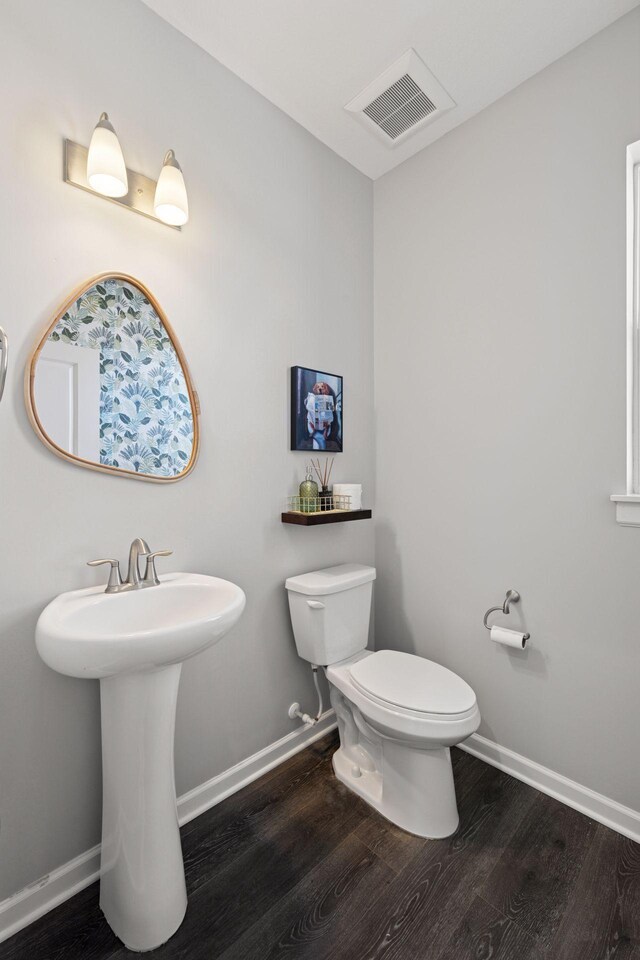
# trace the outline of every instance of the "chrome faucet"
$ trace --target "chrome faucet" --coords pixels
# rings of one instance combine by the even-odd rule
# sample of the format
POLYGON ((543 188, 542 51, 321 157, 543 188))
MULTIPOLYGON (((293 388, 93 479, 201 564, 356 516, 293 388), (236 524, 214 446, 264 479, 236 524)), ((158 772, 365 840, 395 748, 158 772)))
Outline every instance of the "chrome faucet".
POLYGON ((127 581, 132 589, 139 589, 142 585, 139 567, 139 556, 148 556, 151 552, 147 542, 141 538, 135 538, 130 545, 129 555, 127 581))
POLYGON ((104 593, 109 594, 135 590, 158 585, 160 582, 155 567, 155 557, 160 556, 170 556, 173 550, 162 550, 151 552, 146 541, 141 538, 135 538, 130 545, 127 580, 123 582, 121 577, 119 561, 115 559, 99 559, 88 561, 88 566, 96 566, 109 563, 111 566, 108 583, 104 593), (146 566, 144 578, 140 576, 139 559, 142 555, 146 558, 146 566))

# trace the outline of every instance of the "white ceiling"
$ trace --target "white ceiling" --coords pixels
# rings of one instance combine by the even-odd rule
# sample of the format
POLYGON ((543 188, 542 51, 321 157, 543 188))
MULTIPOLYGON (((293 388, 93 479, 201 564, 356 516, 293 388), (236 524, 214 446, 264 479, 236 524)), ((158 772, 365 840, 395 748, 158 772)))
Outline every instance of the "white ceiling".
POLYGON ((640 0, 143 0, 152 9, 370 178, 378 178, 639 4, 640 0), (345 104, 410 47, 414 48, 458 105, 394 148, 388 147, 343 109, 345 104))

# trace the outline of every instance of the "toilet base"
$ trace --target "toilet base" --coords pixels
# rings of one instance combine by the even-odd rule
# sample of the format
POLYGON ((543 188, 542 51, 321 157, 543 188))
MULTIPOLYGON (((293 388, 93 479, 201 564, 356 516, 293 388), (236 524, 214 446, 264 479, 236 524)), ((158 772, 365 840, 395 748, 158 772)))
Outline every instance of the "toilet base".
POLYGON ((391 822, 410 833, 424 838, 441 839, 455 833, 459 822, 449 748, 418 750, 390 740, 383 740, 382 770, 363 770, 349 758, 341 746, 334 754, 332 762, 336 778, 391 822))
POLYGON ((331 703, 336 713, 341 747, 333 754, 333 769, 338 779, 391 822, 412 834, 431 839, 445 838, 455 832, 459 821, 449 747, 433 742, 431 750, 422 742, 394 739, 374 728, 361 712, 332 682, 330 688, 331 703))

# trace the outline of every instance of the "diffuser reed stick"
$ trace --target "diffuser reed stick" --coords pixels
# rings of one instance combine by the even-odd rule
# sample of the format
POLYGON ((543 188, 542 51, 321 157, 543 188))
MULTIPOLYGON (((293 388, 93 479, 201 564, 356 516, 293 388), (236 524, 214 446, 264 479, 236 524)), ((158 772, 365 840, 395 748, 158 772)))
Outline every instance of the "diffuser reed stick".
POLYGON ((326 486, 328 486, 332 470, 333 465, 335 458, 331 458, 329 465, 328 473, 326 481, 326 486))
POLYGON ((312 458, 311 462, 314 470, 323 489, 327 489, 335 457, 331 457, 322 464, 319 458, 315 461, 312 458))

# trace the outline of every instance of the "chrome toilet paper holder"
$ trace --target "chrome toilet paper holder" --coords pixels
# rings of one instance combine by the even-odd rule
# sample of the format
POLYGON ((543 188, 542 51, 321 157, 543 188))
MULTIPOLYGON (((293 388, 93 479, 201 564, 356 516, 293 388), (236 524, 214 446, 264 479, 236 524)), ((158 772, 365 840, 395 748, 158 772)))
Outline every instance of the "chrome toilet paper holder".
MULTIPOLYGON (((489 616, 494 612, 501 612, 507 615, 510 613, 510 605, 513 603, 518 603, 521 598, 519 593, 517 590, 509 589, 506 594, 505 599, 502 605, 490 607, 484 615, 483 623, 485 628, 490 631, 491 627, 488 622, 489 616)), ((524 642, 530 639, 530 633, 525 633, 523 638, 524 642)))

